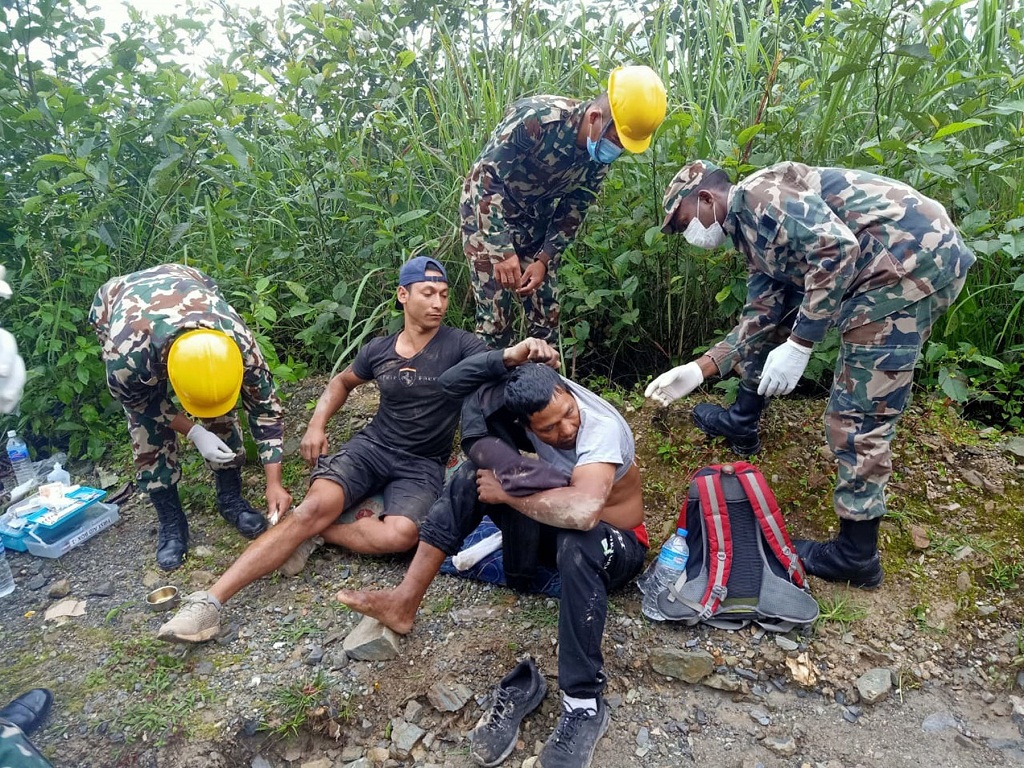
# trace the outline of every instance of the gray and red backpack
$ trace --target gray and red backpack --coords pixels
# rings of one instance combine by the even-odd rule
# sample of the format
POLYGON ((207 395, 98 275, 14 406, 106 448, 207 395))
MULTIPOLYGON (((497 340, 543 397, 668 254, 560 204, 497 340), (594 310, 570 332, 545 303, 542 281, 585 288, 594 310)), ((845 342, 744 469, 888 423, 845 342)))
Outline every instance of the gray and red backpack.
POLYGON ((813 623, 819 614, 818 603, 809 593, 806 574, 789 536, 775 497, 762 474, 754 465, 744 462, 703 467, 693 476, 685 505, 680 512, 677 526, 687 529, 687 544, 690 550, 685 583, 668 585, 658 597, 658 608, 667 619, 691 625, 702 623, 725 629, 738 629, 753 622, 768 630, 784 632, 813 623))

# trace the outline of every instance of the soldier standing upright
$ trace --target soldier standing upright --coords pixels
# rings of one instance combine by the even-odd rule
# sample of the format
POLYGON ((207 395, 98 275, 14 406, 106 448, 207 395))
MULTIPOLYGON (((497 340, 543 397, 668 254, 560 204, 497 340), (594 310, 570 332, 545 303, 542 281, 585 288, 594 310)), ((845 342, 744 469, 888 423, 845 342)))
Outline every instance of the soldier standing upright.
POLYGON ((620 67, 610 74, 608 92, 588 102, 554 96, 535 96, 512 103, 465 179, 460 206, 464 251, 468 260, 477 307, 476 334, 495 349, 511 345, 513 296, 523 299, 530 335, 557 345, 559 321, 556 274, 560 256, 572 240, 596 196, 611 164, 624 149, 636 154, 645 151, 666 113, 666 91, 658 75, 647 66, 620 67))
POLYGON ((234 409, 240 395, 266 476, 266 500, 272 519, 288 510, 292 498, 281 482, 283 414, 269 369, 255 339, 235 310, 225 301, 214 282, 198 270, 178 264, 168 264, 111 279, 97 292, 89 318, 99 337, 110 392, 123 407, 128 418, 139 487, 149 493, 159 519, 157 562, 161 569, 172 570, 181 566, 188 549, 188 523, 182 508, 177 485, 181 474, 177 453, 177 434, 185 435, 195 445, 215 475, 219 513, 249 539, 255 538, 266 529, 267 520, 242 497, 241 468, 245 459, 239 421, 234 409), (169 382, 181 405, 182 411, 170 400, 169 382), (186 412, 206 424, 195 423, 186 412))
POLYGON ((905 184, 867 172, 786 162, 764 169, 733 186, 724 171, 706 161, 694 161, 678 172, 665 194, 665 233, 681 232, 692 245, 708 249, 720 246, 728 234, 748 262, 747 300, 735 329, 701 358, 662 374, 650 384, 645 394, 664 405, 691 392, 707 378, 737 367, 743 378, 735 404, 727 410, 710 404, 694 408, 693 419, 705 434, 725 437, 734 451, 746 456, 761 449, 757 425, 767 397, 791 393, 804 371, 814 346, 833 325, 841 333, 841 346, 825 420, 827 442, 839 464, 833 504, 841 522, 838 538, 824 543, 797 541, 797 550, 810 574, 867 588, 878 586, 884 577, 877 550, 878 524, 886 511, 885 488, 891 473, 891 444, 896 424, 909 401, 915 365, 936 321, 960 293, 974 258, 943 207, 905 184))

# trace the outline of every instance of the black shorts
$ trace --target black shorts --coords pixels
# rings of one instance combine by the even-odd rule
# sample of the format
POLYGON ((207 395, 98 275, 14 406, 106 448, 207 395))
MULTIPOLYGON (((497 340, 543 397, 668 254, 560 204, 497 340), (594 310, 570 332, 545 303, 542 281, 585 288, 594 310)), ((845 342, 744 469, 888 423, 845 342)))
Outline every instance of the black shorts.
POLYGON ((384 502, 381 516, 396 515, 409 518, 419 526, 441 491, 444 479, 444 466, 438 461, 417 456, 397 449, 386 448, 357 434, 335 454, 319 457, 312 471, 310 481, 325 479, 341 486, 344 491, 346 508, 358 504, 371 495, 382 493, 384 502))

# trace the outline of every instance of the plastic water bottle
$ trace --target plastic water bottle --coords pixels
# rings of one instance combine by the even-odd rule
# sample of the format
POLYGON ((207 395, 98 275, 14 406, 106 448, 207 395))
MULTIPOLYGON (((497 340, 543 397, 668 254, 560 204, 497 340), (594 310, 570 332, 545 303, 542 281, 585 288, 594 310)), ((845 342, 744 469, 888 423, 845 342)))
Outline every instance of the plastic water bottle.
POLYGON ((53 483, 58 482, 66 486, 71 486, 71 479, 70 475, 62 466, 61 462, 56 462, 53 468, 46 477, 47 482, 53 483))
POLYGON ((0 540, 0 597, 6 596, 12 593, 15 588, 15 584, 9 562, 7 560, 5 554, 5 549, 2 540, 0 540))
POLYGON ((651 565, 643 577, 641 587, 644 594, 641 611, 650 619, 663 621, 667 618, 661 612, 658 606, 658 596, 669 586, 676 583, 681 575, 684 581, 689 552, 686 540, 687 530, 679 527, 676 532, 663 544, 658 557, 651 565))
POLYGON ((8 434, 6 449, 18 486, 36 479, 34 468, 30 460, 26 443, 17 434, 15 430, 10 430, 8 434))

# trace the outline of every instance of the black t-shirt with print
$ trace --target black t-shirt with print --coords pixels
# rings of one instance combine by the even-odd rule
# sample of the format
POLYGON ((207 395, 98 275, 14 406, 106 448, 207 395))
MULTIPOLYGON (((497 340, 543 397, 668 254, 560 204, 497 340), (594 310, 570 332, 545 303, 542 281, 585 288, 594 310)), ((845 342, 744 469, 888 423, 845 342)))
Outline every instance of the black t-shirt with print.
POLYGON ((455 431, 460 417, 460 400, 448 398, 443 392, 438 379, 447 369, 464 359, 487 349, 483 341, 470 333, 442 325, 427 345, 414 356, 406 358, 396 354, 395 347, 398 334, 374 339, 360 349, 352 366, 353 373, 361 379, 376 381, 380 390, 380 406, 372 422, 362 431, 362 435, 385 447, 396 448, 422 457, 444 462, 450 457, 455 431))

